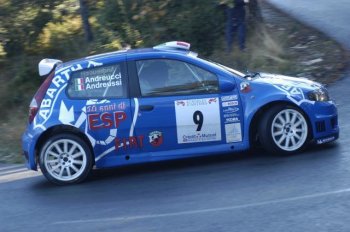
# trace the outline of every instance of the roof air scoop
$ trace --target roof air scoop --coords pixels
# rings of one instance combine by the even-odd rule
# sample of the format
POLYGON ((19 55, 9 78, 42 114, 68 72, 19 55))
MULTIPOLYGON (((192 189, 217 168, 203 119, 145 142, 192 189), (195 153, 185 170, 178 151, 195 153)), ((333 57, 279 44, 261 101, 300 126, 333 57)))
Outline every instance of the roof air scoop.
POLYGON ((155 46, 154 49, 163 50, 180 50, 189 51, 191 45, 189 43, 181 41, 170 41, 172 42, 168 42, 155 46))

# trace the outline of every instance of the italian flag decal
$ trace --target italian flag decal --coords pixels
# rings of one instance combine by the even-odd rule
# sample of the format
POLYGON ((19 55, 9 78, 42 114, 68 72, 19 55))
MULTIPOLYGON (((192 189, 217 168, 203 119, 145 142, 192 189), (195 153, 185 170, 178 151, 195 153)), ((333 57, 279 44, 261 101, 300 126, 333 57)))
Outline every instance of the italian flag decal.
POLYGON ((78 78, 76 79, 75 80, 75 90, 80 91, 85 90, 84 79, 82 78, 78 78))

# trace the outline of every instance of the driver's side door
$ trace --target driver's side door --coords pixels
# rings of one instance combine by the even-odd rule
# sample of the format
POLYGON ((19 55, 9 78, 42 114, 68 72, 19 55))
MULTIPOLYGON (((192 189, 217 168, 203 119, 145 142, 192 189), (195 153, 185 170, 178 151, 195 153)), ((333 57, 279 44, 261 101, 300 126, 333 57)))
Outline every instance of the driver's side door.
POLYGON ((223 144, 227 142, 225 131, 230 127, 225 126, 225 119, 222 110, 227 108, 228 102, 221 102, 221 97, 218 78, 215 74, 195 65, 183 61, 168 59, 148 59, 136 61, 136 67, 140 88, 141 96, 137 100, 138 107, 135 104, 135 108, 138 112, 138 116, 135 128, 136 135, 144 137, 143 152, 150 152, 154 155, 169 155, 160 151, 187 149, 203 146, 210 146, 223 144))

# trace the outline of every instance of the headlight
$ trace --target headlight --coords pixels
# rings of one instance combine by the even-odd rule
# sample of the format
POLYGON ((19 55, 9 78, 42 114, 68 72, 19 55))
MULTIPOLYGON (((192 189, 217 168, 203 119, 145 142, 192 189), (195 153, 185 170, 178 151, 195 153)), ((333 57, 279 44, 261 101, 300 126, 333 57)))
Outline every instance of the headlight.
POLYGON ((331 100, 329 98, 329 96, 328 91, 325 89, 319 89, 309 92, 308 96, 309 100, 314 101, 318 101, 322 102, 331 100))

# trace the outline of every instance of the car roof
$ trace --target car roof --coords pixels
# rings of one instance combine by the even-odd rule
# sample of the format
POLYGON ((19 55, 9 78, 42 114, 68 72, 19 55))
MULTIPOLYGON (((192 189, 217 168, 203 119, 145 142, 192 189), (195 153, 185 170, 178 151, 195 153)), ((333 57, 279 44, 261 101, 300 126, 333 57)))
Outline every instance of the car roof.
POLYGON ((160 53, 174 54, 174 53, 178 54, 187 55, 191 53, 192 52, 188 50, 176 49, 168 49, 148 48, 142 48, 138 49, 127 49, 110 52, 98 54, 81 58, 65 62, 60 66, 60 68, 69 66, 81 63, 81 62, 89 60, 91 61, 98 60, 103 60, 109 58, 117 58, 122 57, 128 54, 133 55, 141 54, 160 53))

